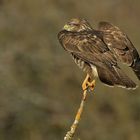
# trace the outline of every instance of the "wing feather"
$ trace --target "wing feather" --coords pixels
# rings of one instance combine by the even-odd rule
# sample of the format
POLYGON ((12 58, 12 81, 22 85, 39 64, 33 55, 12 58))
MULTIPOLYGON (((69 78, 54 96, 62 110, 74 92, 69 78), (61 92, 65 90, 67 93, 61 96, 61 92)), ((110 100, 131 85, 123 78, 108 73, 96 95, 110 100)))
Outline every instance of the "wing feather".
POLYGON ((137 50, 135 49, 132 43, 126 34, 122 32, 119 28, 107 22, 100 22, 99 25, 99 30, 103 32, 103 39, 106 44, 111 51, 112 49, 112 51, 116 57, 117 59, 126 64, 130 66, 135 62, 133 61, 136 61, 139 57, 137 50))

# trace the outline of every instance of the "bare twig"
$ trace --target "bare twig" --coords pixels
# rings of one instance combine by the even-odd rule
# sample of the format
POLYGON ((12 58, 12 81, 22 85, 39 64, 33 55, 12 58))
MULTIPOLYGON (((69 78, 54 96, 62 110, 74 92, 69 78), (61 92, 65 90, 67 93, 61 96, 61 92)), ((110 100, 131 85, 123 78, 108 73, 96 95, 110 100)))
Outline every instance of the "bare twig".
POLYGON ((86 90, 84 90, 82 98, 79 109, 78 110, 74 121, 71 127, 70 131, 67 132, 65 138, 64 136, 64 140, 71 140, 72 139, 76 129, 79 123, 83 110, 86 99, 87 94, 88 90, 87 88, 86 90))

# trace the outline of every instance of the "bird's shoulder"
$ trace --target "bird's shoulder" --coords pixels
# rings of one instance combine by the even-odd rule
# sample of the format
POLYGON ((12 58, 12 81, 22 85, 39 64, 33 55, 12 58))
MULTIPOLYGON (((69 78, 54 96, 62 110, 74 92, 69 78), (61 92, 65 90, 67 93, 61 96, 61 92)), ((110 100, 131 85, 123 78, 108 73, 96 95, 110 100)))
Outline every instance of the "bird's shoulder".
POLYGON ((98 30, 85 31, 79 32, 72 32, 63 30, 59 32, 58 35, 58 39, 62 41, 65 41, 66 40, 70 42, 71 43, 73 43, 72 39, 73 40, 83 43, 82 42, 85 44, 86 43, 95 43, 99 41, 102 42, 103 40, 102 41, 103 37, 103 32, 98 30))

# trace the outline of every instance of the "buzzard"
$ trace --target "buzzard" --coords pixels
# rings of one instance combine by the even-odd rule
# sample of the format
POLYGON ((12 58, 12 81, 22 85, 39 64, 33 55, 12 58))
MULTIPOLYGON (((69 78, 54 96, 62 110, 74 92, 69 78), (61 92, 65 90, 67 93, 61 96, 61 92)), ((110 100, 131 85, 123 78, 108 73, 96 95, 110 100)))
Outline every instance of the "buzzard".
POLYGON ((119 68, 118 62, 121 62, 132 68, 134 72, 137 76, 140 81, 140 58, 138 53, 134 46, 126 34, 123 32, 117 27, 110 23, 106 22, 100 22, 97 30, 93 29, 86 19, 75 18, 70 20, 65 24, 63 28, 58 34, 58 38, 60 42, 64 49, 70 53, 73 58, 75 62, 83 71, 87 73, 87 75, 84 81, 82 86, 83 90, 87 89, 88 86, 92 90, 95 83, 95 78, 98 77, 101 81, 107 85, 112 86, 118 86, 123 87, 129 89, 134 89, 136 88, 136 84, 126 75, 120 67, 119 68))

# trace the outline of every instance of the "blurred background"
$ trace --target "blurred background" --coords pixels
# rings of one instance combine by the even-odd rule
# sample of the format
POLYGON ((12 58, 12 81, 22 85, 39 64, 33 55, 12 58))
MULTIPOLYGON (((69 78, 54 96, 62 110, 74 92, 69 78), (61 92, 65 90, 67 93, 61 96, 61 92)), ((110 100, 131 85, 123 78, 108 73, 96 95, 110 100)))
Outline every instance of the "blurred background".
MULTIPOLYGON (((140 54, 140 26, 140 1, 136 0, 79 0, 26 0, 0 0, 0 140, 62 140, 65 134, 69 129, 72 123, 80 102, 82 94, 81 84, 85 76, 85 75, 75 64, 69 55, 63 49, 60 45, 57 38, 57 33, 61 30, 63 26, 70 18, 79 17, 86 18, 95 29, 99 21, 108 21, 120 27, 128 35, 139 52, 140 54)), ((104 85, 98 80, 95 87, 94 95, 89 93, 83 116, 75 136, 74 139, 89 140, 140 140, 140 87, 133 91, 119 88, 110 88, 104 85)), ((136 83, 140 85, 140 80, 139 82, 131 70, 124 68, 136 83)))

